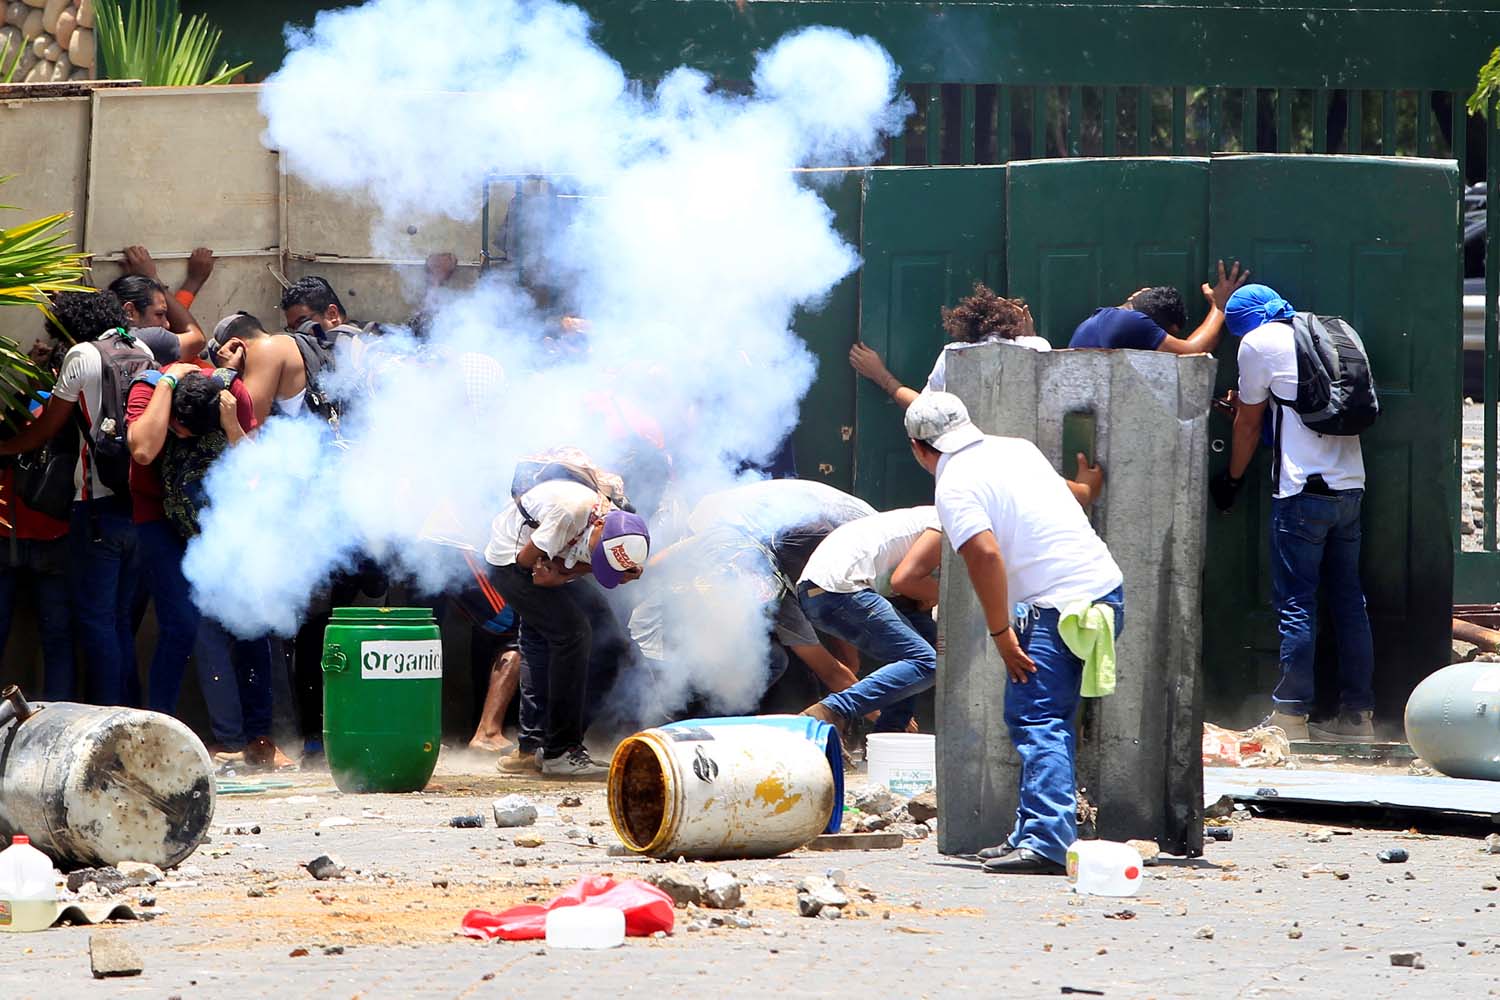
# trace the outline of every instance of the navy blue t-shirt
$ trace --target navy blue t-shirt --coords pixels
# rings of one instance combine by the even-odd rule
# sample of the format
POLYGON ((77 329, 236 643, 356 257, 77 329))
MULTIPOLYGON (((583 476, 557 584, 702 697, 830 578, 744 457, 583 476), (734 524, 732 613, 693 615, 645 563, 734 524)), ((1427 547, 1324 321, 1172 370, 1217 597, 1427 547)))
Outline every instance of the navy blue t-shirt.
POLYGON ((1104 307, 1097 310, 1077 327, 1069 343, 1069 348, 1120 349, 1156 350, 1167 336, 1166 332, 1145 314, 1128 308, 1104 307))

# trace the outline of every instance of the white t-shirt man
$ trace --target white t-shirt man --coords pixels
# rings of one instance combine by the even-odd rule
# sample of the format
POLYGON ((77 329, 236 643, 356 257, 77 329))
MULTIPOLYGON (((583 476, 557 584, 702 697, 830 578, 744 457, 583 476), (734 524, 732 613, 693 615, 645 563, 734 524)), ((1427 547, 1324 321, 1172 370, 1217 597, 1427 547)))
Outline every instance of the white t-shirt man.
POLYGON ((490 540, 484 552, 486 562, 496 566, 512 565, 529 540, 549 558, 561 557, 565 567, 570 569, 580 562, 591 563, 590 528, 594 518, 602 518, 608 511, 608 503, 594 489, 568 480, 550 480, 538 484, 521 496, 520 504, 539 527, 533 528, 526 522, 515 502, 508 503, 492 523, 490 540))
POLYGON ((940 353, 928 378, 926 385, 926 391, 946 391, 946 358, 949 352, 971 348, 980 344, 998 343, 1011 345, 1040 352, 1048 352, 1052 350, 1050 342, 1039 336, 1025 336, 1007 339, 996 336, 991 336, 977 343, 961 342, 953 342, 946 344, 940 353))
POLYGON ((847 594, 869 589, 888 595, 891 575, 924 531, 942 528, 935 506, 921 506, 874 514, 847 523, 833 530, 818 546, 808 561, 798 583, 806 582, 827 592, 847 594))
POLYGON ((992 530, 1006 565, 1008 601, 1064 610, 1075 602, 1101 599, 1123 583, 1122 572, 1062 478, 1035 445, 1022 439, 987 435, 977 442, 940 458, 936 474, 936 506, 943 527, 955 551, 984 530, 992 530))
MULTIPOLYGON (((51 394, 58 399, 77 404, 90 428, 98 422, 101 406, 103 360, 100 352, 91 341, 72 346, 65 355, 58 377, 51 394)), ((86 466, 90 469, 89 497, 102 498, 112 496, 114 492, 99 480, 97 465, 89 461, 86 466)), ((75 469, 75 501, 84 499, 84 485, 85 451, 80 435, 79 454, 75 469)), ((144 341, 137 339, 130 347, 150 358, 156 357, 144 341)), ((169 358, 165 363, 169 364, 176 358, 169 358)))
POLYGON ((1238 350, 1239 378, 1238 398, 1251 405, 1272 400, 1267 418, 1274 434, 1276 420, 1281 420, 1281 459, 1273 496, 1279 499, 1300 494, 1310 476, 1320 474, 1329 488, 1339 490, 1363 488, 1366 480, 1359 437, 1323 435, 1309 430, 1293 408, 1281 406, 1275 399, 1295 399, 1297 391, 1297 368, 1293 330, 1290 324, 1278 322, 1264 325, 1244 335, 1238 350))

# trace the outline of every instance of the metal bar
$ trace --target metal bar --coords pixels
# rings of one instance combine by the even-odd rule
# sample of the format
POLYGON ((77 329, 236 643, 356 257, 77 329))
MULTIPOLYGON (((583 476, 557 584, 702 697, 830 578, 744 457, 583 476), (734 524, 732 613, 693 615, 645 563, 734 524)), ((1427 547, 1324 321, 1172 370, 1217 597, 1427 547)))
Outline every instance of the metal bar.
POLYGON ((1328 88, 1318 88, 1314 94, 1314 103, 1312 129, 1313 143, 1312 152, 1321 154, 1328 152, 1328 122, 1330 95, 1328 88))
MULTIPOLYGON (((1485 336, 1483 438, 1484 442, 1483 499, 1485 516, 1483 547, 1487 552, 1496 549, 1496 466, 1497 450, 1497 412, 1500 408, 1500 325, 1497 321, 1497 299, 1500 295, 1500 256, 1492 235, 1500 231, 1500 198, 1490 196, 1486 201, 1487 249, 1485 256, 1485 289, 1484 332, 1485 336)), ((1495 125, 1500 102, 1492 93, 1489 102, 1489 119, 1486 125, 1486 166, 1487 190, 1493 192, 1500 188, 1500 129, 1495 125)))
POLYGON ((960 162, 965 165, 973 165, 976 161, 976 95, 977 89, 975 85, 962 85, 961 90, 961 113, 960 162))
POLYGON ((1210 88, 1209 99, 1209 135, 1207 152, 1211 154, 1220 150, 1222 145, 1223 115, 1223 92, 1221 88, 1210 88))
POLYGON ((1422 157, 1427 157, 1431 155, 1430 125, 1432 116, 1431 108, 1432 98, 1432 91, 1422 90, 1417 92, 1417 103, 1415 125, 1417 156, 1422 157))
POLYGON ((1008 162, 1012 155, 1012 107, 1014 96, 1010 86, 1000 85, 997 89, 996 97, 997 109, 996 117, 997 161, 1002 164, 1008 162))
POLYGON ((1187 108, 1186 87, 1175 87, 1172 91, 1172 152, 1174 156, 1183 156, 1186 151, 1186 124, 1187 108))
POLYGON ((1467 181, 1466 165, 1467 153, 1467 115, 1466 104, 1468 95, 1468 91, 1454 91, 1452 95, 1452 112, 1451 116, 1452 140, 1452 153, 1457 162, 1461 179, 1467 181))
MULTIPOLYGON (((900 166, 906 164, 906 148, 908 135, 915 119, 915 114, 908 116, 903 125, 902 132, 890 140, 888 161, 890 165, 900 166)), ((915 100, 912 93, 912 89, 909 85, 906 89, 907 97, 915 100)))
POLYGON ((1397 124, 1396 101, 1396 93, 1392 90, 1382 91, 1381 117, 1382 136, 1381 143, 1381 154, 1388 157, 1397 155, 1396 146, 1397 124))
MULTIPOLYGON (((233 258, 250 258, 272 256, 278 256, 283 248, 276 246, 270 246, 262 249, 214 250, 214 257, 226 259, 233 258)), ((189 259, 193 254, 188 251, 175 252, 169 251, 157 252, 153 250, 151 256, 154 261, 172 261, 189 259)), ((92 261, 97 262, 124 263, 125 259, 123 252, 118 253, 95 253, 89 255, 92 261)))
POLYGON ((1242 95, 1241 140, 1241 149, 1245 152, 1258 152, 1256 140, 1257 92, 1256 88, 1245 88, 1242 95))
POLYGON ((1350 155, 1359 155, 1363 149, 1363 92, 1358 89, 1349 89, 1348 94, 1348 135, 1346 150, 1350 155))
POLYGON ((1111 86, 1103 87, 1101 118, 1102 144, 1103 156, 1110 157, 1117 155, 1118 147, 1118 88, 1111 86))
POLYGON ((1073 84, 1069 89, 1068 111, 1066 128, 1068 152, 1069 156, 1076 157, 1080 155, 1080 139, 1083 116, 1083 87, 1073 84))
POLYGON ((1152 105, 1150 88, 1145 86, 1137 87, 1137 100, 1136 117, 1137 133, 1136 145, 1138 155, 1149 155, 1151 151, 1152 115, 1152 105))
POLYGON ((1282 154, 1291 152, 1292 126, 1292 110, 1293 92, 1287 88, 1279 88, 1276 94, 1276 110, 1277 118, 1276 135, 1277 151, 1282 154))
POLYGON ((1033 159, 1045 158, 1047 154, 1048 87, 1033 87, 1032 126, 1032 133, 1030 154, 1033 159))
POLYGON ((928 84, 926 99, 925 128, 926 164, 931 165, 942 164, 942 89, 939 83, 928 84))

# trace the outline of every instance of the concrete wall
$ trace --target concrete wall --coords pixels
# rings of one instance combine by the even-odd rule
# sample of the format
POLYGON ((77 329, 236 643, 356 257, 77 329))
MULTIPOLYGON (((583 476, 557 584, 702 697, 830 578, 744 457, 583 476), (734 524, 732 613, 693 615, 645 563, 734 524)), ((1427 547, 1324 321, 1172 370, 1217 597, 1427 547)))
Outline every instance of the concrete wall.
MULTIPOLYGON (((415 310, 422 287, 423 260, 431 252, 455 252, 461 264, 455 286, 473 282, 482 242, 477 210, 483 192, 474 191, 475 219, 463 222, 423 215, 400 220, 392 236, 375 245, 373 204, 309 188, 285 174, 280 155, 262 144, 265 122, 258 109, 259 86, 100 89, 81 97, 0 100, 0 176, 15 175, 0 188, 0 203, 19 210, 0 212, 0 226, 66 211, 74 213, 68 227, 73 241, 93 257, 92 284, 101 287, 120 274, 123 248, 135 243, 146 245, 160 264, 161 277, 174 288, 184 277, 186 257, 198 246, 209 246, 220 259, 192 311, 206 329, 228 312, 244 308, 272 324, 281 287, 277 273, 293 279, 313 272, 328 276, 357 320, 403 321, 415 310)), ((28 346, 42 330, 40 314, 27 308, 0 309, 0 334, 28 346)), ((497 232, 510 197, 510 186, 497 183, 493 190, 492 224, 497 232)))
MULTIPOLYGON (((1064 422, 1069 413, 1093 413, 1097 430, 1092 450, 1106 470, 1106 489, 1092 520, 1125 573, 1125 628, 1118 644, 1118 689, 1106 699, 1086 699, 1080 716, 1078 782, 1098 812, 1098 834, 1108 839, 1153 838, 1169 853, 1201 853, 1201 613, 1208 416, 1216 365, 1212 357, 1131 351, 1059 351, 1043 354, 1001 345, 982 345, 949 356, 948 384, 985 432, 1032 440, 1067 475, 1075 469, 1073 454, 1064 455, 1064 422)), ((1013 826, 1020 766, 1002 719, 1006 675, 961 562, 949 550, 943 568, 937 698, 940 850, 959 854, 1002 841, 1013 826)))

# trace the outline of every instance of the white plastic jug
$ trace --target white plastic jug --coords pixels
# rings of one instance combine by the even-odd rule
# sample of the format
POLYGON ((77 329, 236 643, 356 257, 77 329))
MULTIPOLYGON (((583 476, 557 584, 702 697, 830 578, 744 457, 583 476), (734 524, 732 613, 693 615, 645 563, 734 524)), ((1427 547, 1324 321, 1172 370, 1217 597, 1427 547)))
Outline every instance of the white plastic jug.
POLYGON ((624 912, 610 907, 577 905, 556 908, 548 912, 545 921, 545 939, 547 947, 572 949, 607 949, 623 945, 625 936, 624 912))
POLYGON ((0 852, 0 932, 23 932, 43 930, 51 926, 57 916, 56 872, 50 859, 43 853, 30 845, 29 837, 17 834, 12 840, 11 846, 0 852))
POLYGON ((1142 859, 1138 851, 1128 844, 1099 840, 1076 841, 1068 848, 1066 865, 1068 877, 1077 893, 1107 896, 1132 896, 1139 890, 1142 876, 1142 859))

